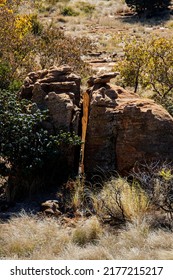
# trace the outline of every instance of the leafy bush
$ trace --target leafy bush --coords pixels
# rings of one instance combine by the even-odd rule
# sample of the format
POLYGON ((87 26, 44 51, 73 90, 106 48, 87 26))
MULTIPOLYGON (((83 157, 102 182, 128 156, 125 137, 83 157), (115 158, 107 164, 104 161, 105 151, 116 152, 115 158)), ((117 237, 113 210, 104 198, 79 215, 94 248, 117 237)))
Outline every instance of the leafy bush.
POLYGON ((8 62, 3 61, 2 62, 0 58, 0 88, 8 88, 9 84, 10 84, 11 72, 10 66, 8 62))
POLYGON ((27 73, 37 70, 41 68, 49 67, 55 64, 59 65, 64 63, 74 67, 75 70, 83 76, 88 75, 89 71, 89 67, 83 61, 81 57, 87 50, 92 49, 92 43, 86 38, 74 38, 70 36, 65 36, 64 32, 51 22, 49 26, 43 26, 41 22, 38 19, 37 14, 33 14, 27 15, 18 13, 17 6, 12 5, 15 1, 7 2, 0 7, 0 81, 0 89, 8 89, 9 85, 15 81, 19 83, 21 81, 26 77, 27 73))
MULTIPOLYGON (((1 89, 8 88, 9 84, 14 80, 20 80, 23 76, 23 71, 25 76, 30 69, 30 65, 29 58, 34 48, 34 37, 32 34, 32 26, 31 17, 27 15, 17 15, 17 6, 13 5, 15 1, 7 1, 0 9, 0 65, 1 71, 3 75, 1 77, 1 81, 3 80, 3 83, 1 82, 0 87, 1 89), (4 67, 6 68, 4 73, 4 67)), ((32 60, 32 67, 33 65, 33 58, 32 60)))
MULTIPOLYGON (((9 185, 10 198, 12 195, 17 196, 19 192, 24 193, 28 184, 28 191, 32 191, 37 187, 33 184, 33 180, 39 179, 51 170, 51 169, 56 162, 60 161, 62 148, 63 144, 67 149, 72 145, 76 145, 80 144, 80 139, 76 136, 72 134, 60 131, 58 135, 51 135, 48 131, 43 128, 42 123, 47 117, 47 113, 36 110, 32 114, 32 106, 25 100, 19 101, 14 93, 12 93, 5 91, 0 91, 0 136, 1 134, 0 143, 0 157, 3 157, 11 166, 11 171, 9 179, 9 185)), ((46 174, 49 178, 50 181, 50 174, 46 174)), ((47 182, 42 182, 43 184, 47 182)))
POLYGON ((127 40, 124 49, 125 55, 123 59, 118 63, 116 67, 118 68, 123 79, 123 85, 134 86, 134 91, 136 92, 140 86, 144 88, 151 89, 154 91, 155 97, 158 101, 164 105, 165 99, 169 99, 173 92, 173 51, 172 38, 160 38, 152 37, 147 39, 137 38, 131 40, 127 40))
POLYGON ((139 12, 143 12, 147 10, 148 11, 152 11, 158 9, 164 9, 168 7, 170 5, 171 1, 169 0, 126 0, 127 5, 133 9, 135 9, 139 14, 139 12))
POLYGON ((145 70, 145 61, 147 54, 146 55, 147 49, 146 42, 143 40, 136 40, 138 39, 129 40, 127 39, 125 43, 124 50, 124 58, 120 61, 117 63, 116 67, 120 72, 121 76, 123 80, 123 85, 126 86, 130 86, 134 88, 134 92, 137 92, 139 84, 142 84, 142 80, 143 74, 145 70))

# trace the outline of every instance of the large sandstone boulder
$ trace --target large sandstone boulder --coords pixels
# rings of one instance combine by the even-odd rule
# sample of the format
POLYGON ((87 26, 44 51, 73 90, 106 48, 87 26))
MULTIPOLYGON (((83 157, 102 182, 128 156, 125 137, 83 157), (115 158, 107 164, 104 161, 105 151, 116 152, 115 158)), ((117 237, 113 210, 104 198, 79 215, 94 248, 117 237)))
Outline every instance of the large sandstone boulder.
MULTIPOLYGON (((153 101, 149 99, 145 99, 141 98, 135 94, 125 90, 123 88, 106 83, 104 78, 103 80, 101 76, 94 80, 89 79, 89 88, 84 96, 84 100, 89 98, 88 107, 88 114, 85 118, 85 123, 88 122, 84 132, 82 133, 86 135, 85 140, 85 145, 83 153, 83 162, 85 173, 94 173, 100 168, 104 171, 110 171, 117 170, 122 173, 130 170, 137 161, 172 160, 173 156, 173 119, 163 107, 158 105, 153 101)), ((86 112, 86 105, 84 105, 84 112, 86 112)))

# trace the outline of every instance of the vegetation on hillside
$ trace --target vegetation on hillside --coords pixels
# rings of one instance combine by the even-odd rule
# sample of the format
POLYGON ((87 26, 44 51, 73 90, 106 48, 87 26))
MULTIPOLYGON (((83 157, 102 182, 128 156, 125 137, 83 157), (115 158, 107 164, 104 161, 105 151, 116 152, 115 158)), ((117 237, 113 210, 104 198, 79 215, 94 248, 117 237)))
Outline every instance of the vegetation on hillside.
MULTIPOLYGON (((149 225, 148 221, 144 220, 140 223, 136 222, 132 224, 128 224, 126 228, 122 227, 118 229, 115 227, 108 227, 107 225, 103 225, 96 216, 86 219, 74 220, 70 223, 64 221, 64 225, 59 224, 57 220, 48 218, 40 219, 31 215, 27 215, 23 213, 21 216, 13 218, 7 224, 0 224, 0 259, 11 259, 20 260, 24 259, 37 260, 58 260, 112 260, 116 259, 119 260, 123 259, 136 260, 172 260, 173 256, 173 236, 171 231, 153 228, 149 225)), ((155 219, 154 215, 150 220, 155 219)))
POLYGON ((119 69, 121 76, 121 83, 125 86, 129 86, 133 87, 135 93, 141 88, 144 90, 152 90, 153 94, 153 98, 161 104, 165 106, 172 115, 172 105, 173 83, 173 53, 172 38, 159 37, 153 36, 143 38, 127 38, 125 42, 124 51, 124 55, 123 59, 118 62, 114 68, 119 69))
MULTIPOLYGON (((0 185, 0 199, 5 187, 5 198, 11 201, 24 194, 42 190, 50 185, 56 176, 62 177, 64 172, 69 172, 64 167, 63 162, 65 155, 64 151, 70 151, 71 146, 80 145, 81 141, 76 135, 59 131, 59 133, 50 133, 45 129, 44 122, 49 118, 48 111, 40 111, 37 107, 26 100, 19 100, 17 93, 24 78, 28 72, 49 67, 53 65, 68 64, 85 79, 93 70, 83 61, 82 56, 92 52, 94 46, 100 47, 103 53, 108 48, 111 41, 116 67, 120 72, 119 81, 121 85, 130 87, 142 94, 149 91, 151 97, 164 106, 173 114, 173 54, 172 37, 161 33, 149 36, 148 31, 153 28, 151 22, 136 23, 133 18, 124 18, 125 12, 130 10, 127 5, 138 13, 167 8, 171 1, 103 1, 107 9, 105 13, 99 8, 96 1, 44 0, 40 1, 0 0, 0 185), (76 26, 86 34, 81 24, 82 20, 91 29, 88 36, 76 36, 76 26), (111 32, 104 37, 104 32, 110 27, 111 32), (115 10, 111 6, 114 2, 118 3, 115 10), (118 15, 122 15, 121 19, 114 19, 118 15), (117 27, 117 32, 113 30, 113 25, 117 27), (99 28, 93 28, 98 24, 99 28), (100 29, 100 35, 96 32, 100 29), (28 5, 29 9, 23 7, 28 5)), ((152 164, 139 165, 128 177, 122 177, 117 174, 110 174, 109 179, 103 174, 93 179, 94 183, 87 182, 85 176, 77 177, 76 181, 69 178, 65 184, 55 184, 57 200, 61 202, 62 215, 57 219, 53 217, 45 217, 43 213, 39 213, 35 216, 25 213, 4 223, 0 221, 0 259, 165 259, 173 258, 172 236, 173 200, 173 170, 172 163, 153 162, 152 164)), ((159 19, 160 26, 168 31, 172 32, 172 21, 167 22, 164 27, 159 19)))
POLYGON ((18 12, 19 9, 17 1, 3 1, 0 7, 0 89, 9 89, 16 90, 21 86, 21 82, 28 72, 49 67, 53 65, 68 64, 72 66, 75 71, 85 77, 90 71, 88 67, 80 57, 88 51, 92 49, 91 41, 85 37, 75 38, 65 35, 63 30, 57 27, 52 21, 48 25, 44 26, 42 24, 39 20, 37 14, 32 13, 28 14, 22 14, 18 12))

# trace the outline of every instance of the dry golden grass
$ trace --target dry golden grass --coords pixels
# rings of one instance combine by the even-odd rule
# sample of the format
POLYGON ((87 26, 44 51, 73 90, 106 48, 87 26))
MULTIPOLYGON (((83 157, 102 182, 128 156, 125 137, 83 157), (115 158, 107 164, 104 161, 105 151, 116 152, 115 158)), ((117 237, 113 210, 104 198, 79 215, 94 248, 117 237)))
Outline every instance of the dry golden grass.
POLYGON ((100 237, 102 233, 102 229, 101 225, 96 217, 92 217, 83 224, 80 225, 80 224, 76 227, 72 235, 72 241, 76 244, 81 245, 79 246, 84 246, 87 244, 93 243, 93 244, 98 242, 99 238, 100 237))
POLYGON ((147 214, 149 209, 150 203, 149 199, 147 195, 137 182, 134 181, 130 184, 126 179, 121 177, 117 178, 112 177, 109 181, 105 182, 101 191, 97 196, 93 196, 93 200, 96 213, 101 217, 104 218, 104 216, 110 216, 115 219, 118 217, 132 222, 137 220, 141 222, 147 214))
POLYGON ((102 226, 96 217, 92 217, 85 221, 81 219, 77 224, 76 227, 71 227, 67 225, 60 225, 57 219, 47 218, 41 219, 23 214, 19 217, 13 218, 7 223, 0 223, 0 259, 60 259, 99 260, 103 259, 107 260, 116 259, 173 259, 173 233, 169 231, 164 231, 160 229, 154 230, 150 229, 148 222, 144 220, 139 223, 134 221, 133 224, 129 224, 122 229, 114 229, 109 226, 102 226))

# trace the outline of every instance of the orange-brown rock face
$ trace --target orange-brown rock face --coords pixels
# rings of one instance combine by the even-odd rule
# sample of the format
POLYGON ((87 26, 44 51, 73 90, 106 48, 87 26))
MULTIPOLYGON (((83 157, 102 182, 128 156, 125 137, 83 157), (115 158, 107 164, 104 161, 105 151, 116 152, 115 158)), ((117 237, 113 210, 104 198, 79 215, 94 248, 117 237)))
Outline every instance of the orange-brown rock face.
POLYGON ((49 109, 49 112, 52 119, 52 124, 55 130, 63 129, 67 131, 73 130, 78 134, 79 116, 79 109, 78 107, 80 99, 80 77, 73 73, 71 68, 67 65, 59 67, 53 67, 49 69, 36 72, 29 73, 27 78, 25 80, 20 92, 20 97, 23 98, 30 99, 34 104, 35 102, 40 109, 49 109))
POLYGON ((116 141, 116 151, 118 171, 119 169, 121 171, 128 170, 133 167, 136 161, 140 161, 167 160, 172 160, 173 156, 173 118, 160 106, 154 103, 153 101, 145 99, 134 99, 136 100, 125 102, 120 102, 116 109, 118 115, 117 120, 117 125, 118 131, 116 141))
POLYGON ((90 98, 87 133, 85 143, 84 164, 86 173, 94 173, 99 167, 104 171, 108 171, 117 170, 123 173, 131 169, 137 161, 141 161, 164 160, 173 158, 173 119, 163 107, 158 105, 153 101, 149 99, 142 99, 136 95, 125 90, 120 87, 102 83, 92 85, 87 92, 90 98))
MULTIPOLYGON (((70 66, 61 66, 37 72, 30 73, 26 79, 20 93, 21 98, 27 98, 31 100, 41 108, 48 108, 51 118, 51 122, 44 125, 47 129, 57 131, 61 128, 67 131, 73 131, 77 134, 79 131, 80 120, 82 117, 82 152, 81 156, 82 160, 80 163, 81 167, 81 172, 90 173, 95 173, 99 167, 104 171, 110 171, 117 170, 123 173, 130 170, 137 161, 168 160, 172 160, 173 156, 173 119, 163 107, 158 105, 153 101, 149 99, 142 99, 137 95, 122 88, 109 83, 111 79, 116 77, 118 73, 114 72, 92 77, 88 81, 88 89, 83 96, 83 117, 78 107, 80 100, 80 78, 72 72, 70 66)), ((68 151, 67 154, 69 164, 72 169, 74 165, 74 151, 68 151)), ((79 153, 77 160, 79 162, 79 153)))

